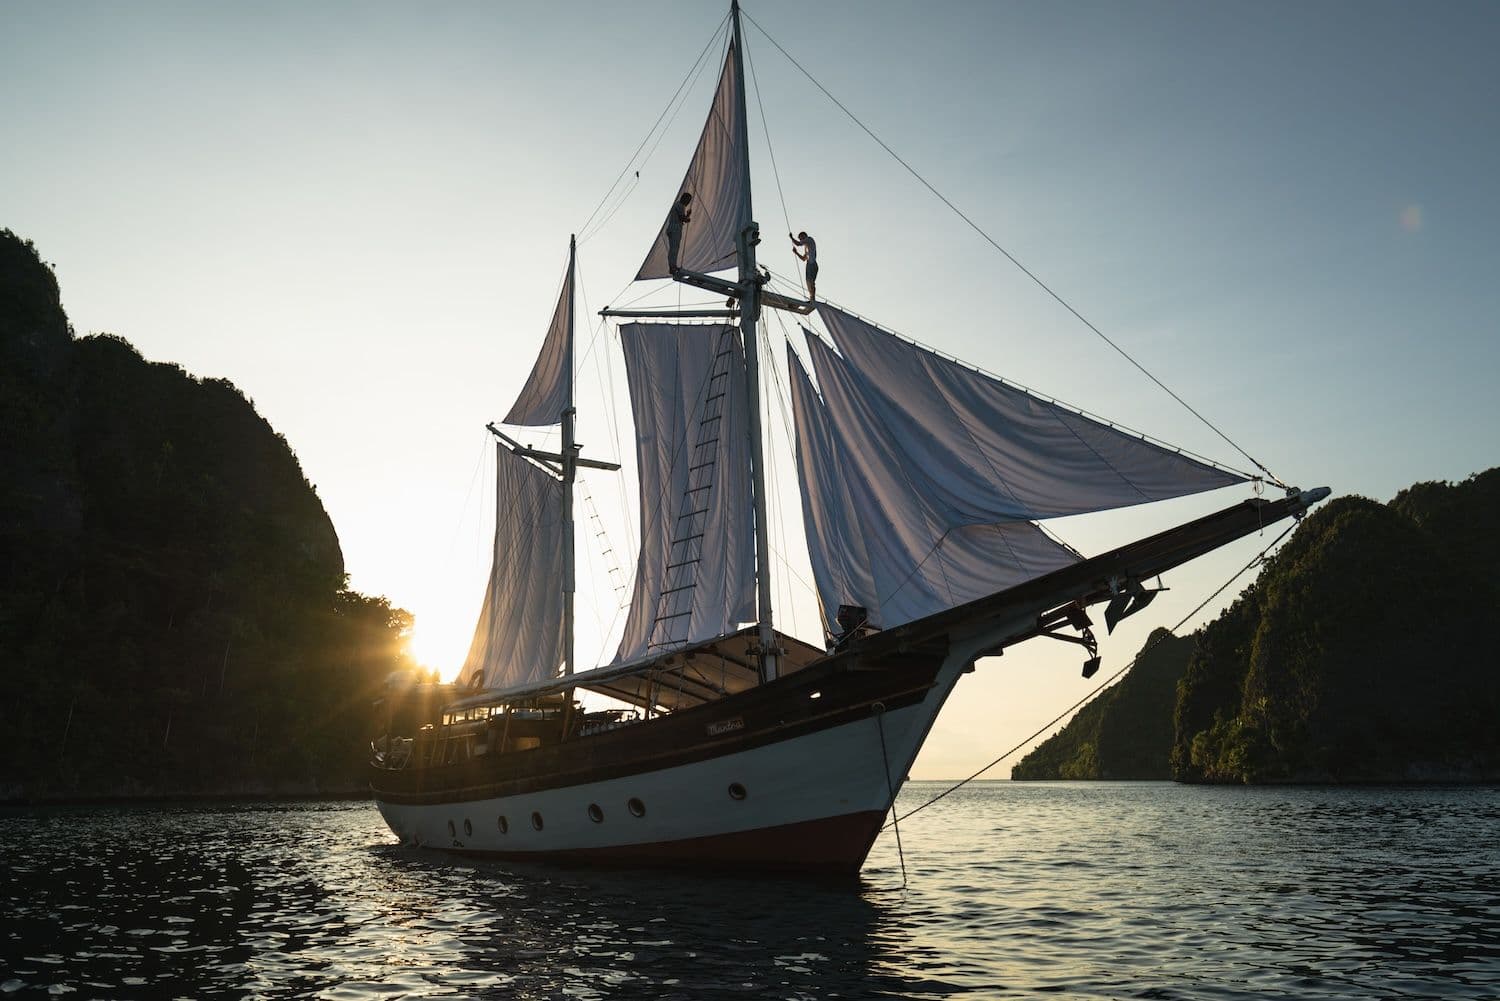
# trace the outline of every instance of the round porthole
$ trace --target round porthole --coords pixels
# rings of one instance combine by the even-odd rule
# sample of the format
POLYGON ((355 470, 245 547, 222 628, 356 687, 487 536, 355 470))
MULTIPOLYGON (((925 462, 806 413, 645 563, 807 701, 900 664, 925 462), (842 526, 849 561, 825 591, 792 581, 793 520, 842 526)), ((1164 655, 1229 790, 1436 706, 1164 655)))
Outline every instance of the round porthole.
POLYGON ((631 814, 639 818, 645 816, 646 810, 644 803, 638 798, 631 797, 628 801, 627 806, 631 814))
POLYGON ((602 808, 597 804, 590 804, 587 811, 590 819, 596 823, 602 823, 604 816, 602 808))
POLYGON ((542 816, 539 812, 533 812, 531 815, 531 824, 535 830, 540 831, 543 829, 544 824, 542 816))
POLYGON ((500 815, 497 820, 497 824, 499 831, 503 834, 507 834, 509 826, 508 824, 508 820, 504 815, 500 815))
POLYGON ((466 837, 472 837, 473 833, 473 829, 471 821, 466 818, 463 824, 466 837))
POLYGON ((744 800, 747 796, 747 791, 744 785, 737 782, 728 785, 728 793, 731 798, 737 800, 744 800))
POLYGON ((450 838, 456 838, 456 831, 454 823, 451 819, 447 821, 447 828, 450 838))

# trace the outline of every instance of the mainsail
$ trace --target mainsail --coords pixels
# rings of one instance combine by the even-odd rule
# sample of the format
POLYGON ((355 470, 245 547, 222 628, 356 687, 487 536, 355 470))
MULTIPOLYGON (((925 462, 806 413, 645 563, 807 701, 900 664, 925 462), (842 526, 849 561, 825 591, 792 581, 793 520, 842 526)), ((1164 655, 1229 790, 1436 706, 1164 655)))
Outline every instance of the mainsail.
POLYGON ((744 355, 737 330, 734 326, 633 323, 620 327, 636 433, 640 494, 641 546, 630 612, 615 661, 625 662, 733 631, 740 622, 754 619, 754 535, 744 355))
MULTIPOLYGON (((744 148, 743 105, 734 68, 735 48, 730 45, 715 96, 695 153, 673 203, 685 192, 692 193, 691 220, 683 229, 678 264, 685 270, 708 273, 736 267, 737 237, 751 222, 749 165, 744 148)), ((669 277, 667 226, 664 224, 637 274, 636 281, 669 277)))
POLYGON ((818 310, 842 354, 810 334, 808 345, 821 396, 793 358, 793 400, 809 548, 826 618, 831 619, 840 603, 865 606, 873 623, 887 628, 1001 590, 1077 559, 1031 523, 1035 520, 1109 509, 1189 494, 1241 482, 1243 478, 1104 424, 948 360, 824 304, 818 310))
POLYGON ((496 521, 491 572, 478 622, 460 677, 469 682, 480 671, 484 689, 547 680, 556 675, 564 656, 563 582, 564 566, 562 484, 553 476, 502 445, 497 448, 496 521))

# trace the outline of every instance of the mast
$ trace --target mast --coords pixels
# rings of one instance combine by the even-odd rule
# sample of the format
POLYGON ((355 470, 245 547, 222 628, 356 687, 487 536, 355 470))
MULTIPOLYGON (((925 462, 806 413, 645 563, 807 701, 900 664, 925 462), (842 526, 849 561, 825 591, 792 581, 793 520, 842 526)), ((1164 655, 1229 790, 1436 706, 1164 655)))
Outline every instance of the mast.
MULTIPOLYGON (((574 674, 574 609, 576 582, 573 501, 573 487, 576 476, 578 446, 575 442, 576 402, 574 396, 574 309, 570 301, 567 313, 567 405, 561 415, 562 443, 561 447, 563 496, 562 504, 564 549, 563 559, 564 675, 574 674)), ((576 258, 576 234, 571 234, 566 288, 573 292, 576 258)))
MULTIPOLYGON (((752 220, 738 235, 740 322, 746 363, 753 490, 758 593, 757 610, 759 657, 762 683, 774 680, 778 674, 778 654, 773 627, 765 466, 760 403, 757 322, 760 305, 760 287, 755 248, 759 241, 759 226, 752 220)), ((739 105, 737 117, 737 143, 742 155, 745 181, 741 219, 753 219, 748 151, 748 133, 740 10, 738 0, 731 0, 735 81, 739 105)))

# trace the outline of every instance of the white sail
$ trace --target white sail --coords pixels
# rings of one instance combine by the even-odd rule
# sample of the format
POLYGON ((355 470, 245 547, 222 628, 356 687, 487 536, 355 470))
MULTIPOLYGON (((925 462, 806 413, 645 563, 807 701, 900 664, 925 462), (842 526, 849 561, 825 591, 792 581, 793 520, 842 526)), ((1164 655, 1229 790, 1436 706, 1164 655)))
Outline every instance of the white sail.
POLYGON ((527 381, 504 420, 507 425, 541 426, 559 424, 563 411, 573 404, 572 371, 571 314, 573 307, 573 270, 569 268, 546 337, 527 381))
MULTIPOLYGON (((673 200, 674 207, 683 192, 692 193, 691 220, 683 227, 678 262, 680 268, 705 274, 737 267, 736 241, 739 234, 750 222, 750 183, 745 152, 742 148, 745 132, 741 119, 742 105, 734 69, 735 51, 731 44, 706 124, 683 182, 673 200)), ((665 222, 636 276, 637 281, 670 277, 668 257, 668 226, 665 222)))
POLYGON ((616 661, 627 661, 733 631, 739 623, 754 618, 754 537, 744 358, 737 329, 731 326, 636 323, 620 327, 636 433, 641 515, 641 546, 632 603, 616 661))
POLYGON ((923 495, 951 514, 956 524, 1043 519, 1105 510, 1196 493, 1245 481, 1244 477, 1207 464, 1075 412, 942 357, 822 303, 818 311, 853 374, 851 390, 901 448, 923 495))
POLYGON ((875 412, 863 404, 852 368, 816 339, 809 338, 823 398, 819 398, 795 354, 788 352, 804 518, 811 560, 826 623, 831 630, 840 604, 865 607, 872 625, 888 628, 997 592, 1075 561, 1076 555, 1055 543, 1030 521, 1009 521, 987 514, 956 512, 925 492, 921 480, 910 475, 912 459, 875 412))
POLYGON ((468 682, 480 671, 484 689, 548 680, 556 675, 563 658, 563 618, 564 528, 562 514, 562 485, 556 478, 501 445, 497 450, 496 522, 491 573, 476 630, 459 679, 468 682))

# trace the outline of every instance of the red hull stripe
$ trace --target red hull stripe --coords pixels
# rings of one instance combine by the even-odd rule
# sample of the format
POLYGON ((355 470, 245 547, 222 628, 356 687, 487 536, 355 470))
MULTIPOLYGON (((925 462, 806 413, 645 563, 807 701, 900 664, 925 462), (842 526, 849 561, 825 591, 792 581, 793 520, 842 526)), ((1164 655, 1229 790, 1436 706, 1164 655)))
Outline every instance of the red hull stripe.
POLYGON ((881 811, 865 811, 834 817, 733 833, 670 841, 572 850, 516 852, 477 850, 454 846, 454 853, 478 857, 598 865, 637 866, 754 871, 775 871, 820 874, 833 878, 855 876, 879 833, 885 816, 881 811))

